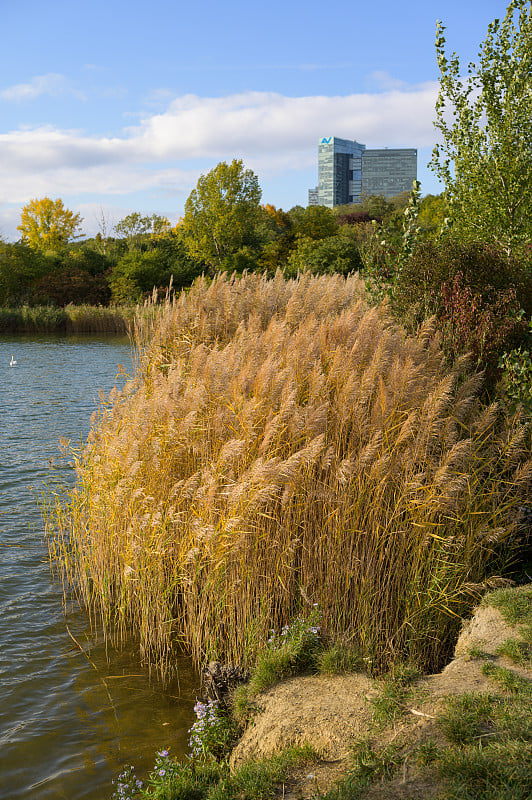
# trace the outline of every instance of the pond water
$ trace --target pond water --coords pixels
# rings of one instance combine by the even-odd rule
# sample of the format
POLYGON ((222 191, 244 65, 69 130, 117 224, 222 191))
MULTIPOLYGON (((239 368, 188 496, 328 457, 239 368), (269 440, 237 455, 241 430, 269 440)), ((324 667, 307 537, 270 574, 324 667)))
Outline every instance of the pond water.
POLYGON ((38 500, 42 493, 61 485, 72 486, 75 476, 70 462, 59 450, 60 436, 77 445, 88 433, 91 415, 98 403, 99 388, 106 392, 125 378, 117 376, 119 363, 128 373, 132 369, 129 343, 124 338, 0 336, 0 374, 2 382, 0 404, 0 800, 60 800, 101 800, 113 794, 112 782, 125 763, 135 765, 137 775, 143 777, 153 765, 156 750, 170 747, 170 753, 179 756, 187 752, 187 731, 193 720, 193 706, 198 682, 186 658, 179 665, 179 683, 165 688, 150 680, 139 664, 133 644, 118 652, 107 646, 90 626, 86 614, 64 599, 61 583, 51 574, 38 500))

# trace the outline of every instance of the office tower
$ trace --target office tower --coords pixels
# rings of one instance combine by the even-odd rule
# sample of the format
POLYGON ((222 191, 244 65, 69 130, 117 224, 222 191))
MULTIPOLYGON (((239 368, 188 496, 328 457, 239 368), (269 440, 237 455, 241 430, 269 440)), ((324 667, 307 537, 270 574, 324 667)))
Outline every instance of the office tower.
POLYGON ((363 155, 362 166, 362 194, 366 196, 375 195, 381 195, 387 198, 392 197, 402 192, 411 190, 413 181, 417 179, 417 149, 378 149, 366 150, 363 155))
POLYGON ((319 140, 318 187, 309 191, 309 205, 321 204, 330 207, 352 203, 359 203, 362 195, 380 195, 390 197, 412 188, 412 183, 417 177, 417 149, 381 149, 367 150, 365 145, 355 141, 332 137, 323 137, 319 140))

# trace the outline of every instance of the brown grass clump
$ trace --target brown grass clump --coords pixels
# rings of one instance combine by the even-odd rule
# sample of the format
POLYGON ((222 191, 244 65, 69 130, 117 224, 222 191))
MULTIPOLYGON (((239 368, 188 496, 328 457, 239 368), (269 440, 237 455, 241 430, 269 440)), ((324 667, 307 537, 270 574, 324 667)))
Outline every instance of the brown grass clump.
POLYGON ((477 397, 482 377, 468 374, 464 358, 450 374, 442 372, 442 355, 427 325, 416 338, 407 338, 380 308, 368 308, 358 277, 308 276, 286 282, 280 273, 272 281, 256 275, 198 281, 155 318, 138 323, 139 365, 136 377, 121 394, 112 393, 96 417, 88 445, 78 460, 79 480, 67 506, 56 509, 51 549, 86 605, 99 614, 110 632, 137 631, 143 658, 165 670, 171 663, 172 647, 181 643, 199 662, 212 657, 248 664, 271 629, 284 623, 307 602, 320 604, 326 633, 356 642, 377 671, 397 658, 408 658, 433 671, 450 650, 459 618, 475 599, 496 553, 511 547, 513 510, 531 486, 530 422, 516 418, 508 424, 497 406, 482 407, 477 397))

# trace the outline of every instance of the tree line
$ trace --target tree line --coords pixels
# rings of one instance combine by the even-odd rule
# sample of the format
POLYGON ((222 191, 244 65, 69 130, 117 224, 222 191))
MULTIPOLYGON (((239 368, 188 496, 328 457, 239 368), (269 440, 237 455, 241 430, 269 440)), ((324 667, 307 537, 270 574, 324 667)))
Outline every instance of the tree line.
MULTIPOLYGON (((109 232, 103 218, 100 232, 94 237, 80 241, 82 218, 65 207, 61 199, 34 199, 23 208, 18 229, 21 234, 19 242, 0 244, 0 302, 2 306, 88 304, 129 304, 139 302, 155 288, 164 289, 171 283, 175 291, 188 286, 201 273, 213 275, 217 271, 259 271, 273 274, 279 268, 288 276, 304 271, 349 273, 363 268, 364 250, 373 234, 372 221, 399 232, 408 193, 388 200, 382 197, 368 197, 359 205, 330 209, 323 206, 296 206, 286 212, 270 204, 261 204, 261 192, 256 175, 235 158, 230 164, 223 162, 201 177, 186 203, 184 217, 173 227, 165 217, 155 214, 147 216, 134 212, 122 219, 109 232)), ((441 214, 442 198, 429 196, 421 202, 421 221, 429 236, 436 227, 441 214)))

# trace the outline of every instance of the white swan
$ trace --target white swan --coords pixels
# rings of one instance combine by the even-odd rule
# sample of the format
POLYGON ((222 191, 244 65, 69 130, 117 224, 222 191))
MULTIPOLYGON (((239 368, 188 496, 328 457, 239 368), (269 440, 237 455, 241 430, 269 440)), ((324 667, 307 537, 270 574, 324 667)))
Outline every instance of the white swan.
POLYGON ((14 358, 13 354, 11 355, 10 366, 13 366, 17 364, 17 362, 14 358))

